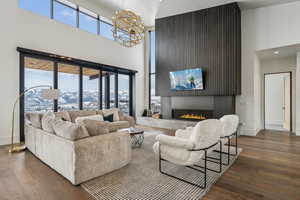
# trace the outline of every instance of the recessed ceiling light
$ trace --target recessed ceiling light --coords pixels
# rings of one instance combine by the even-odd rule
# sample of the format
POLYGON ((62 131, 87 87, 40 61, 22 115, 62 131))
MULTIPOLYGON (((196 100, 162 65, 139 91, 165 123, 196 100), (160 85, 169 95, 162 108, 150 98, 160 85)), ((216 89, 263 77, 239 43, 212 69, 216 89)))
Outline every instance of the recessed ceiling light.
POLYGON ((278 55, 280 52, 278 51, 274 51, 274 54, 278 55))

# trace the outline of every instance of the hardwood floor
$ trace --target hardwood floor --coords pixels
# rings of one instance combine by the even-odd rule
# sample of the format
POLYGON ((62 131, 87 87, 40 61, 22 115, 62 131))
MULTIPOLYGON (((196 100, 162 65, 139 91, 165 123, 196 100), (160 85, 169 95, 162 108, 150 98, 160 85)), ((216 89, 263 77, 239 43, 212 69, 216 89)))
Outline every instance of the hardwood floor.
MULTIPOLYGON (((246 199, 257 200, 261 199, 272 200, 300 200, 300 137, 291 136, 287 133, 271 131, 263 131, 256 137, 247 137, 243 136, 239 138, 239 146, 244 149, 240 156, 232 167, 227 171, 223 175, 203 199, 206 200, 231 200, 235 199, 239 200, 246 199)), ((82 188, 73 186, 64 178, 48 167, 27 151, 22 153, 9 155, 7 152, 8 146, 0 147, 0 200, 87 200, 92 199, 82 188)), ((161 129, 156 129, 143 127, 147 132, 158 131, 170 135, 174 132, 161 129)))

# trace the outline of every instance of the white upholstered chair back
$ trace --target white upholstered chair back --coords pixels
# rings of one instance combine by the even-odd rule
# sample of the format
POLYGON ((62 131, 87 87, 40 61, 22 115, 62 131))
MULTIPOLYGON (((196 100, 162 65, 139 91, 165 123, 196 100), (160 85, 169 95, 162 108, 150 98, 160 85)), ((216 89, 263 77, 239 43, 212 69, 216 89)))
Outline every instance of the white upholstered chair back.
POLYGON ((223 124, 220 120, 214 119, 208 119, 210 120, 205 120, 198 123, 197 124, 193 129, 191 134, 189 138, 189 140, 195 144, 195 146, 197 149, 204 148, 208 147, 218 142, 222 133, 223 129, 223 124))
POLYGON ((222 123, 223 121, 223 131, 222 136, 229 136, 236 132, 239 124, 239 117, 236 115, 227 115, 223 116, 220 120, 222 123))

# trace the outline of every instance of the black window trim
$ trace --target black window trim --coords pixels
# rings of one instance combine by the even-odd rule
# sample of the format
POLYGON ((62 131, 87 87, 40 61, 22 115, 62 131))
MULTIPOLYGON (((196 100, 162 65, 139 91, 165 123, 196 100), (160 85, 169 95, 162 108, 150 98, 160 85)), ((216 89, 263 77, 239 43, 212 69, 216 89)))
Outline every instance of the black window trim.
MULTIPOLYGON (((91 15, 81 10, 80 11, 80 7, 85 9, 88 10, 90 10, 72 2, 69 2, 77 6, 75 8, 64 3, 59 1, 60 0, 50 0, 50 19, 55 20, 54 17, 54 3, 58 3, 59 4, 67 7, 74 10, 76 13, 76 23, 74 27, 79 28, 77 29, 85 30, 80 28, 80 13, 88 16, 89 17, 93 18, 93 19, 97 20, 97 33, 93 33, 100 36, 104 36, 102 35, 101 34, 101 23, 104 23, 113 27, 113 24, 103 20, 101 20, 101 16, 98 14, 92 11, 90 11, 94 13, 98 16, 96 17, 91 15)), ((67 25, 69 25, 68 23, 67 25)), ((71 24, 70 26, 72 26, 71 24)))
MULTIPOLYGON (((58 64, 63 63, 73 65, 79 68, 79 78, 78 82, 79 86, 78 90, 79 94, 79 99, 78 106, 79 110, 83 110, 83 68, 87 68, 99 70, 99 84, 98 90, 99 96, 98 101, 100 109, 104 109, 102 105, 104 99, 106 105, 105 108, 110 108, 110 83, 110 76, 102 76, 102 72, 106 71, 114 73, 115 79, 115 107, 118 107, 118 74, 129 75, 129 115, 134 116, 135 114, 134 100, 135 96, 135 90, 133 80, 135 80, 135 74, 139 72, 136 71, 122 68, 83 60, 71 58, 64 56, 32 50, 24 48, 18 47, 17 50, 20 54, 19 61, 19 74, 20 78, 19 89, 19 95, 25 90, 25 64, 24 60, 27 57, 46 60, 54 62, 53 77, 53 89, 59 89, 58 80, 58 64), (105 95, 103 100, 103 87, 102 78, 105 78, 106 81, 104 91, 105 95)), ((25 110, 24 101, 24 96, 20 100, 20 137, 21 141, 24 141, 24 108, 25 110)), ((54 100, 53 105, 54 106, 53 111, 57 112, 59 106, 57 100, 54 100)))

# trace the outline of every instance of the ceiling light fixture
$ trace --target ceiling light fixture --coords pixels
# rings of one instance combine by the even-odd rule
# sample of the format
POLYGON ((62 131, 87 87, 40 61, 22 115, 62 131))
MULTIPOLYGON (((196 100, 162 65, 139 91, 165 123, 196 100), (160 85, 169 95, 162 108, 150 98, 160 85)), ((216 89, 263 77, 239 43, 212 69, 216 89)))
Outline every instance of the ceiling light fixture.
POLYGON ((278 51, 274 51, 274 54, 277 55, 281 52, 278 51))
POLYGON ((134 12, 127 10, 119 10, 121 11, 117 11, 115 15, 112 19, 113 25, 114 26, 112 30, 114 39, 119 43, 124 46, 127 47, 132 47, 137 45, 140 44, 144 37, 145 29, 145 27, 142 21, 140 16, 136 15, 134 12))

